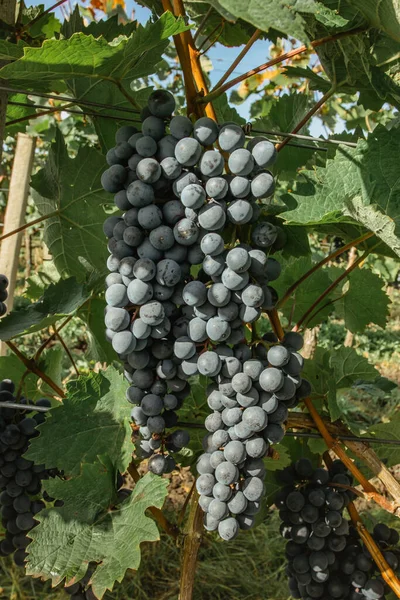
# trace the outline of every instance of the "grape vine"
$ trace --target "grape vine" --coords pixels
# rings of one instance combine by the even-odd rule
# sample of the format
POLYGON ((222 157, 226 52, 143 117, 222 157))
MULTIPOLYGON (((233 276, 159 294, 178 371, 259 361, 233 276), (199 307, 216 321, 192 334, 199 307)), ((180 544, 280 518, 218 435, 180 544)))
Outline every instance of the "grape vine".
MULTIPOLYGON (((8 0, 0 10, 4 31, 0 44, 0 133, 4 139, 0 196, 2 215, 0 274, 0 555, 32 575, 32 589, 42 579, 62 588, 74 600, 101 600, 119 584, 118 597, 132 597, 142 585, 126 590, 123 584, 136 574, 152 543, 181 553, 180 580, 162 593, 192 600, 204 570, 196 568, 201 545, 207 546, 206 563, 215 549, 231 558, 267 527, 280 529, 278 557, 262 556, 263 578, 270 563, 276 565, 276 593, 225 582, 222 568, 214 597, 288 596, 310 600, 383 600, 400 596, 399 541, 400 487, 395 466, 400 463, 395 375, 387 367, 396 361, 397 277, 399 202, 398 70, 400 13, 394 0, 381 0, 379 13, 360 1, 344 6, 310 0, 306 7, 266 1, 265 10, 227 0, 208 6, 186 0, 150 2, 152 18, 145 24, 129 20, 120 2, 117 14, 98 21, 99 3, 90 2, 84 18, 78 8, 61 24, 54 7, 16 7, 8 0), (33 166, 18 155, 20 134, 38 137, 33 166), (227 56, 225 48, 239 47, 236 58, 216 77, 227 56), (244 59, 254 59, 263 47, 263 65, 243 68, 244 59)), ((143 575, 144 595, 158 599, 158 580, 143 575)), ((257 578, 258 561, 242 563, 257 578)))

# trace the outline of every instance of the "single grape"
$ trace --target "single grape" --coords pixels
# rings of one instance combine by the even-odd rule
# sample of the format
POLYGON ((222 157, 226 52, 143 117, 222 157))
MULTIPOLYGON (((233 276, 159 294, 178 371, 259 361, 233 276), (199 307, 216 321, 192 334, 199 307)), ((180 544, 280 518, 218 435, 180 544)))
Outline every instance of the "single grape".
POLYGON ((148 116, 142 123, 142 132, 144 136, 151 136, 154 140, 159 141, 164 136, 165 130, 165 124, 162 119, 155 116, 148 116))
POLYGON ((214 120, 207 117, 202 117, 196 121, 193 128, 193 133, 195 138, 198 142, 204 146, 212 146, 217 139, 219 130, 217 123, 214 120))
POLYGON ((154 191, 152 187, 146 183, 138 180, 131 183, 128 187, 126 191, 127 198, 131 205, 138 208, 142 208, 146 206, 151 205, 154 201, 155 196, 154 191))
POLYGON ((225 178, 218 176, 220 177, 210 177, 206 183, 206 192, 208 197, 215 200, 220 200, 224 198, 227 194, 229 186, 227 181, 225 178))
POLYGON ((252 153, 254 160, 258 167, 263 168, 267 167, 271 165, 276 161, 277 157, 277 152, 274 144, 267 140, 261 140, 251 148, 247 147, 252 153))
POLYGON ((194 166, 199 160, 201 156, 202 152, 201 146, 197 140, 193 138, 187 137, 178 141, 178 142, 175 148, 175 156, 179 163, 184 166, 194 166))
POLYGON ((221 127, 218 138, 218 142, 219 146, 223 151, 231 153, 237 149, 243 147, 245 142, 245 135, 242 129, 238 125, 232 124, 227 124, 221 127))
POLYGON ((127 171, 122 165, 116 164, 110 167, 105 171, 103 173, 101 177, 101 184, 104 190, 111 193, 115 193, 121 190, 126 179, 127 175, 127 171))
POLYGON ((175 138, 179 140, 190 136, 193 130, 193 126, 192 123, 188 117, 177 115, 172 118, 170 122, 170 132, 175 138))
POLYGON ((184 188, 181 195, 181 201, 184 206, 196 210, 202 207, 206 199, 206 194, 202 186, 198 184, 190 184, 184 188))
POLYGON ((199 231, 195 223, 191 219, 184 218, 179 221, 175 226, 173 231, 175 239, 178 244, 185 246, 189 246, 193 244, 197 241, 199 235, 199 231))
POLYGON ((149 97, 147 105, 151 114, 162 119, 171 116, 171 115, 175 109, 175 100, 173 96, 169 91, 160 89, 161 90, 155 90, 149 97))
MULTIPOLYGON (((143 136, 137 140, 135 145, 136 151, 140 156, 142 158, 146 158, 154 156, 157 150, 157 143, 152 137, 148 136, 143 136)), ((135 157, 132 162, 128 163, 130 168, 131 169, 136 171, 138 164, 139 160, 135 157)))
POLYGON ((260 247, 265 248, 272 246, 277 236, 277 231, 276 227, 272 224, 267 222, 263 222, 256 226, 252 233, 252 239, 255 244, 260 247))
POLYGON ((213 177, 217 176, 222 175, 224 168, 224 159, 222 155, 215 150, 208 150, 202 155, 199 166, 202 175, 206 177, 213 177))
POLYGON ((252 155, 248 150, 243 148, 235 149, 229 156, 228 165, 229 169, 234 175, 238 175, 243 177, 250 174, 254 167, 254 159, 252 155))

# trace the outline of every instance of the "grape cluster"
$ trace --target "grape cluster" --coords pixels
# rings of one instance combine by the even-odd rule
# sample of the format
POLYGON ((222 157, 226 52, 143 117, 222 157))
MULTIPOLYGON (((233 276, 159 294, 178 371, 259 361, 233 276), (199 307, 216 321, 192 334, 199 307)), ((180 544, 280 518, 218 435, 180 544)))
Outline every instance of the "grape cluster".
POLYGON ((232 348, 221 344, 199 356, 197 363, 200 373, 210 377, 215 381, 208 388, 208 404, 213 412, 206 418, 205 426, 209 432, 204 441, 204 452, 197 461, 198 478, 196 484, 200 497, 199 503, 205 513, 205 528, 210 531, 216 530, 225 541, 235 538, 239 530, 251 528, 260 509, 264 489, 265 465, 263 461, 271 444, 280 442, 285 434, 283 424, 288 416, 288 407, 296 406, 300 398, 310 393, 308 381, 301 379, 300 373, 303 361, 297 350, 301 349, 303 341, 298 333, 288 333, 280 344, 274 336, 265 336, 273 341, 269 345, 266 340, 252 347, 242 343, 232 348))
MULTIPOLYGON (((348 596, 349 600, 381 600, 385 598, 385 595, 390 593, 390 588, 381 576, 377 567, 367 548, 361 541, 353 527, 350 527, 350 533, 347 546, 343 554, 341 565, 342 572, 346 575, 351 592, 348 596)), ((399 567, 400 561, 399 535, 397 531, 382 523, 375 525, 372 535, 390 567, 391 567, 399 577, 400 571, 399 567)))
MULTIPOLYGON (((36 524, 35 516, 46 504, 40 499, 41 487, 41 481, 55 475, 54 470, 46 470, 44 465, 37 465, 23 457, 28 448, 29 440, 38 435, 36 427, 45 420, 42 412, 37 412, 32 416, 27 416, 36 409, 30 407, 23 411, 10 407, 1 407, 0 415, 0 500, 2 524, 6 532, 4 539, 0 542, 0 556, 8 556, 13 554, 15 563, 19 566, 23 566, 26 555, 25 549, 30 542, 27 534, 36 524)), ((0 382, 0 402, 16 402, 14 395, 15 387, 12 381, 7 379, 0 382)), ((35 405, 50 407, 50 402, 46 399, 39 399, 35 405)), ((48 501, 53 501, 44 491, 43 498, 48 501)), ((26 404, 26 400, 21 397, 20 402, 26 404)))
POLYGON ((198 153, 197 179, 184 187, 180 194, 186 217, 196 222, 200 230, 200 249, 203 254, 202 265, 196 282, 190 283, 184 291, 185 302, 193 307, 192 339, 196 342, 207 339, 219 343, 237 344, 244 339, 243 324, 253 323, 259 318, 261 311, 271 309, 275 306, 277 298, 276 291, 267 284, 280 276, 280 265, 276 260, 268 256, 266 251, 279 248, 284 244, 285 233, 280 228, 265 220, 259 221, 262 210, 257 200, 267 200, 274 192, 274 179, 271 173, 265 169, 276 160, 276 150, 272 143, 262 138, 253 138, 244 149, 246 135, 238 125, 228 123, 218 128, 214 121, 206 117, 195 122, 193 130, 193 138, 186 138, 185 144, 178 148, 177 159, 185 164, 189 161, 189 147, 201 148, 200 144, 218 143, 221 152, 214 149, 198 153), (244 233, 251 243, 237 243, 237 238, 243 237, 244 233), (224 243, 228 233, 233 243, 224 243), (229 173, 224 174, 226 160, 229 173))
MULTIPOLYGON (((287 415, 287 407, 277 406, 280 400, 287 402, 299 397, 301 357, 288 342, 271 350, 271 360, 263 353, 261 360, 265 390, 259 382, 260 372, 255 373, 253 380, 242 371, 243 363, 257 354, 245 347, 243 357, 238 349, 245 339, 245 326, 255 322, 264 310, 273 309, 278 295, 269 284, 280 275, 280 264, 268 254, 284 245, 286 236, 282 229, 262 218, 260 201, 267 202, 274 190, 274 178, 267 168, 277 159, 274 145, 263 138, 254 138, 244 148, 246 139, 242 128, 230 122, 220 126, 206 116, 194 122, 184 116, 171 116, 176 103, 168 91, 158 90, 150 95, 147 107, 143 111, 141 132, 130 126, 121 127, 116 134, 116 146, 107 153, 108 169, 101 175, 104 189, 114 194, 115 205, 125 213, 121 216, 112 215, 104 223, 109 249, 105 320, 107 337, 125 365, 125 373, 131 384, 127 393, 128 400, 134 404, 132 416, 142 438, 139 449, 140 455, 149 459, 149 470, 160 474, 174 469, 175 462, 169 453, 178 451, 188 443, 189 435, 180 429, 166 436, 165 429, 177 426, 176 411, 190 391, 188 380, 197 374, 236 382, 246 376, 249 385, 241 384, 233 394, 254 394, 253 389, 272 395, 277 404, 270 412, 279 409, 269 426, 271 430, 279 427, 274 437, 283 435, 281 426, 287 415)), ((260 411, 267 415, 257 399, 243 406, 235 399, 236 412, 247 410, 246 419, 260 411)), ((259 432, 267 427, 266 417, 259 432)))
MULTIPOLYGON (((286 546, 286 554, 288 561, 287 573, 289 577, 289 588, 293 598, 332 600, 380 600, 388 591, 387 586, 380 577, 376 576, 375 564, 368 551, 363 545, 351 524, 344 516, 343 511, 356 496, 347 486, 352 486, 352 477, 340 460, 334 461, 329 470, 321 468, 314 469, 309 459, 300 459, 293 465, 283 470, 278 476, 285 485, 277 495, 275 501, 282 522, 280 530, 283 537, 288 540, 286 546)), ((396 570, 398 566, 398 551, 392 548, 398 544, 399 538, 397 532, 381 524, 375 527, 374 536, 391 567, 396 570)))
POLYGON ((175 351, 175 341, 186 333, 188 320, 182 295, 185 284, 191 279, 190 272, 192 266, 200 263, 202 254, 196 242, 200 232, 196 224, 185 217, 184 207, 179 198, 180 191, 193 174, 182 166, 174 156, 179 137, 184 138, 190 120, 183 117, 173 117, 169 123, 170 133, 166 133, 167 122, 176 106, 172 95, 165 91, 152 92, 144 112, 141 133, 134 127, 123 127, 116 133, 116 146, 106 154, 110 168, 102 174, 103 189, 113 193, 116 206, 125 212, 122 217, 112 215, 104 222, 104 232, 109 239, 108 246, 110 253, 107 265, 110 272, 106 281, 106 334, 114 349, 124 362, 126 376, 131 384, 127 392, 127 400, 133 404, 132 417, 138 427, 142 440, 138 449, 140 456, 149 459, 149 470, 158 474, 170 472, 176 464, 170 453, 178 451, 189 443, 189 436, 186 431, 176 430, 165 436, 165 428, 174 428, 177 424, 177 411, 190 390, 186 376, 181 378, 180 361, 175 351))
POLYGON ((8 295, 7 289, 9 284, 8 278, 4 275, 0 275, 0 317, 4 316, 5 315, 7 311, 7 307, 5 303, 7 299, 8 295))

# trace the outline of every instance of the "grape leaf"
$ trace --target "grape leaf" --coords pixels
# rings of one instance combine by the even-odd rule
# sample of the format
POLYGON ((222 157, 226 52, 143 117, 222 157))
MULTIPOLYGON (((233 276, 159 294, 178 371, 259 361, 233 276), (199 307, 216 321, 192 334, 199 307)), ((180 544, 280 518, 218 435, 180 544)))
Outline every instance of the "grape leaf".
POLYGON ((227 21, 233 21, 239 18, 264 31, 268 31, 273 28, 285 36, 292 36, 298 39, 307 41, 309 39, 304 15, 308 14, 315 15, 317 19, 330 24, 338 24, 343 22, 336 12, 327 7, 323 3, 312 0, 296 0, 289 4, 282 0, 252 0, 246 3, 239 0, 208 0, 208 4, 212 5, 227 21))
POLYGON ((28 374, 23 378, 27 369, 22 362, 18 359, 16 355, 12 354, 13 355, 2 356, 0 363, 0 381, 7 378, 12 380, 17 386, 21 384, 22 395, 31 400, 36 399, 41 396, 37 389, 37 377, 32 373, 28 374))
POLYGON ((274 504, 276 495, 283 486, 284 484, 278 481, 277 476, 277 471, 271 471, 268 469, 264 480, 265 490, 265 494, 264 498, 267 506, 271 506, 274 504))
POLYGON ((111 590, 116 581, 122 581, 128 569, 138 569, 140 562, 140 543, 159 541, 159 535, 157 527, 153 520, 145 515, 145 511, 152 506, 161 508, 166 495, 167 481, 148 473, 137 483, 131 496, 113 511, 106 510, 112 505, 114 485, 114 474, 99 463, 91 465, 83 465, 82 475, 67 481, 55 480, 46 482, 46 488, 50 494, 64 501, 64 506, 60 508, 53 508, 42 511, 37 519, 41 522, 29 534, 33 540, 28 549, 27 573, 32 576, 51 580, 54 586, 65 578, 68 585, 84 577, 89 562, 99 563, 91 579, 92 588, 97 597, 102 598, 107 589, 111 590))
MULTIPOLYGON (((63 387, 62 380, 63 371, 62 367, 65 354, 65 350, 60 344, 46 350, 42 356, 39 367, 49 378, 61 388, 63 387)), ((44 394, 54 395, 54 390, 43 381, 41 388, 44 394)))
POLYGON ((354 333, 361 333, 371 322, 384 328, 389 314, 389 307, 390 299, 383 288, 384 284, 383 280, 377 275, 366 269, 357 269, 350 274, 349 279, 350 285, 348 290, 343 299, 343 309, 345 328, 354 333))
MULTIPOLYGON (((156 22, 148 22, 145 26, 139 25, 129 37, 120 37, 110 43, 103 37, 95 38, 82 32, 75 33, 68 39, 55 39, 46 41, 41 48, 28 48, 21 59, 13 63, 14 69, 9 65, 0 70, 0 76, 26 89, 32 87, 36 92, 38 87, 47 89, 46 84, 50 82, 52 87, 59 82, 66 86, 72 97, 109 105, 105 108, 90 107, 90 113, 96 113, 100 117, 94 117, 95 126, 104 151, 112 146, 115 129, 129 119, 133 124, 139 121, 139 114, 143 99, 137 92, 131 94, 130 85, 132 81, 154 74, 156 68, 168 46, 170 36, 189 29, 181 18, 176 19, 171 13, 165 12, 156 22), (103 118, 99 121, 102 114, 121 118, 121 122, 103 118), (126 113, 114 109, 127 109, 126 113)), ((93 25, 93 33, 97 34, 93 25)))
MULTIPOLYGON (((398 413, 393 416, 390 422, 382 423, 378 423, 371 426, 367 432, 367 436, 375 437, 389 440, 400 441, 400 416, 398 413)), ((373 445, 375 451, 381 459, 386 459, 385 463, 387 467, 399 464, 400 460, 400 446, 392 446, 385 444, 380 444, 378 442, 373 445)))
POLYGON ((329 362, 334 371, 335 380, 337 389, 343 389, 349 387, 358 380, 369 381, 375 380, 379 375, 378 371, 371 365, 365 357, 361 356, 352 348, 341 347, 333 352, 330 356, 329 362))
MULTIPOLYGON (((293 294, 293 298, 287 302, 281 310, 287 319, 295 322, 299 320, 305 312, 319 297, 326 289, 330 283, 330 277, 327 269, 319 269, 302 283, 293 294)), ((273 282, 273 287, 277 290, 279 298, 283 295, 289 287, 310 269, 312 265, 310 257, 295 258, 291 257, 286 261, 282 263, 282 272, 277 281, 273 282)), ((332 306, 327 306, 316 315, 310 322, 310 327, 324 321, 327 316, 332 310, 332 306)), ((332 296, 327 296, 328 299, 332 296)))
POLYGON ((27 120, 24 120, 19 123, 11 123, 12 121, 26 117, 29 115, 35 115, 37 111, 33 102, 26 96, 22 94, 13 94, 8 97, 8 100, 6 118, 6 131, 7 135, 14 135, 20 131, 25 132, 27 120), (12 102, 21 103, 29 106, 23 106, 12 104, 12 102))
POLYGON ((379 375, 377 371, 368 361, 365 357, 361 356, 352 348, 341 347, 333 352, 317 347, 312 360, 306 360, 303 372, 305 378, 310 381, 314 393, 326 397, 328 407, 331 418, 333 421, 337 419, 341 416, 343 411, 338 402, 338 391, 351 387, 359 380, 368 381, 374 381, 379 375))
POLYGON ((23 56, 23 49, 29 45, 22 40, 19 40, 17 44, 10 42, 6 40, 0 40, 0 61, 9 61, 18 59, 23 56))
POLYGON ((46 288, 42 297, 36 302, 24 306, 11 312, 0 321, 0 340, 9 340, 16 336, 30 333, 40 330, 53 324, 62 317, 72 314, 90 297, 91 293, 90 287, 82 283, 78 283, 74 277, 60 280, 46 288))
POLYGON ((334 367, 330 363, 330 352, 317 346, 312 360, 306 360, 303 372, 304 378, 308 380, 311 384, 313 393, 326 398, 328 408, 332 420, 336 420, 340 415, 340 411, 337 401, 337 399, 334 367))
POLYGON ((102 205, 110 201, 110 195, 102 189, 100 181, 101 174, 107 167, 102 155, 88 146, 81 147, 75 159, 70 158, 61 132, 56 129, 56 142, 52 145, 46 165, 32 177, 31 184, 35 191, 34 200, 41 215, 46 216, 44 238, 53 257, 57 269, 62 276, 75 275, 78 279, 93 271, 104 272, 106 260, 108 254, 104 234, 102 229, 105 216, 102 205))
POLYGON ((110 44, 102 37, 95 39, 92 35, 87 36, 82 33, 75 33, 70 39, 46 40, 41 48, 26 48, 23 58, 0 69, 0 77, 12 81, 24 81, 39 78, 43 81, 52 81, 64 78, 68 79, 83 78, 93 79, 90 86, 99 80, 105 79, 117 82, 143 77, 152 74, 152 70, 161 57, 168 44, 168 37, 180 33, 188 29, 181 18, 175 19, 172 14, 167 12, 158 20, 154 23, 150 22, 143 26, 139 25, 134 33, 128 38, 122 38, 115 43, 110 44))
POLYGON ((104 312, 105 304, 104 299, 92 296, 76 314, 87 324, 87 333, 89 337, 89 347, 87 351, 87 356, 96 361, 105 362, 109 364, 113 362, 116 358, 112 345, 106 340, 104 324, 104 312))
POLYGON ((292 462, 288 449, 282 444, 275 444, 272 449, 277 452, 277 458, 268 458, 264 460, 265 468, 266 466, 267 471, 275 471, 280 470, 290 465, 292 462))
POLYGON ((381 0, 378 2, 375 0, 352 0, 351 4, 361 12, 371 25, 372 27, 383 30, 395 40, 400 41, 400 6, 397 0, 381 0))
POLYGON ((400 136, 380 125, 365 139, 359 140, 356 148, 352 148, 339 146, 334 159, 328 160, 325 167, 316 168, 314 172, 306 171, 301 173, 293 193, 282 196, 289 209, 283 215, 289 223, 313 225, 343 222, 357 222, 373 232, 400 256, 399 230, 400 226, 400 181, 398 177, 398 165, 400 158, 400 136))
POLYGON ((70 382, 67 387, 67 394, 62 404, 51 410, 45 423, 39 426, 40 435, 32 441, 27 456, 39 464, 43 463, 49 467, 56 467, 64 471, 66 475, 79 473, 81 464, 96 462, 98 455, 107 455, 115 467, 124 473, 130 461, 133 449, 131 441, 130 409, 125 397, 126 383, 122 375, 111 366, 106 371, 89 375, 70 382))
POLYGON ((246 122, 244 118, 240 116, 236 109, 232 107, 228 104, 227 95, 223 94, 217 98, 213 102, 213 106, 215 110, 218 122, 222 124, 222 123, 232 121, 241 125, 242 125, 246 122))
MULTIPOLYGON (((294 128, 305 115, 309 106, 309 96, 305 93, 302 94, 294 93, 282 95, 273 103, 268 115, 256 120, 251 128, 256 131, 275 131, 288 132, 293 130, 294 128)), ((293 177, 298 168, 302 166, 312 157, 314 150, 308 150, 303 148, 297 149, 293 146, 286 146, 279 152, 277 160, 273 167, 273 172, 279 174, 281 179, 282 174, 291 174, 293 177)), ((307 135, 308 128, 307 125, 298 131, 307 135)))
POLYGON ((64 21, 61 28, 61 32, 64 38, 70 38, 75 33, 81 32, 87 35, 92 35, 96 38, 101 36, 109 42, 113 42, 114 39, 122 35, 127 36, 131 35, 137 26, 137 21, 130 21, 127 23, 119 23, 119 17, 116 13, 106 20, 94 20, 86 25, 80 11, 79 5, 76 5, 68 19, 64 21))

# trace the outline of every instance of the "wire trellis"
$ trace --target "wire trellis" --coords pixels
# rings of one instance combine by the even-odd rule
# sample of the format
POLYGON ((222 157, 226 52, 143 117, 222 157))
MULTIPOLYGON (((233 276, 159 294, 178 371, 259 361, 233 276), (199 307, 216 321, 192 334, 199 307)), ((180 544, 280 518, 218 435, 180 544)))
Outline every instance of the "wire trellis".
MULTIPOLYGON (((127 107, 114 106, 106 103, 100 103, 83 99, 71 98, 67 96, 37 92, 16 88, 10 86, 0 85, 0 90, 11 93, 15 93, 42 98, 55 100, 83 106, 87 106, 104 110, 105 109, 139 116, 141 111, 133 108, 127 107)), ((264 130, 254 129, 252 123, 248 123, 243 127, 247 136, 258 135, 265 135, 280 138, 290 138, 324 144, 343 145, 350 147, 356 147, 357 143, 310 136, 302 134, 297 134, 275 130, 264 130)), ((116 115, 83 111, 82 112, 67 108, 60 107, 60 111, 68 112, 72 114, 80 114, 91 117, 109 119, 123 121, 141 121, 132 117, 114 116, 116 115)), ((326 148, 318 146, 314 146, 302 144, 293 144, 289 143, 288 145, 310 150, 326 152, 326 148)), ((35 106, 30 104, 19 103, 15 101, 10 101, 11 104, 35 108, 35 106)), ((9 125, 19 122, 19 120, 14 120, 7 123, 9 125)), ((48 109, 52 112, 59 112, 51 108, 48 109)))

